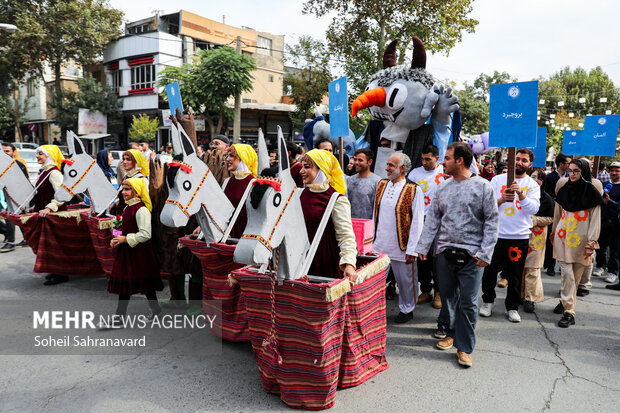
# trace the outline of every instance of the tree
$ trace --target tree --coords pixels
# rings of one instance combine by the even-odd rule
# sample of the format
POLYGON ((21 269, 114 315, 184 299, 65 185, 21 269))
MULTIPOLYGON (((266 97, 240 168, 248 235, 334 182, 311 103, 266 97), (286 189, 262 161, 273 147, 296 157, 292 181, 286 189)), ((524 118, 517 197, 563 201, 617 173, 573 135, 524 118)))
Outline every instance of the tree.
POLYGON ((114 122, 120 118, 121 114, 121 107, 117 97, 109 85, 100 83, 90 75, 77 81, 79 90, 76 92, 70 90, 62 89, 60 93, 53 96, 50 106, 55 110, 56 114, 55 119, 63 129, 77 129, 78 123, 78 113, 80 108, 86 108, 93 112, 98 111, 107 116, 108 123, 114 122))
POLYGON ((489 127, 489 105, 482 97, 477 94, 475 88, 465 83, 465 87, 463 90, 455 91, 455 93, 458 97, 461 111, 462 125, 463 132, 467 135, 477 135, 488 131, 489 127))
MULTIPOLYGON (((212 136, 221 133, 226 119, 230 119, 234 116, 233 112, 227 105, 228 100, 235 95, 251 91, 253 87, 251 73, 256 67, 254 60, 249 56, 237 54, 235 50, 229 47, 220 47, 215 49, 199 51, 197 63, 191 65, 187 64, 179 68, 168 67, 159 74, 160 79, 159 83, 160 87, 175 81, 179 82, 181 95, 185 105, 189 106, 195 111, 204 115, 212 136)), ((166 97, 164 89, 162 96, 166 97)))
POLYGON ((329 67, 329 55, 323 43, 308 36, 301 36, 298 43, 293 46, 285 46, 290 57, 286 57, 286 63, 291 65, 295 68, 287 71, 284 78, 284 86, 289 92, 291 98, 296 107, 296 111, 289 114, 295 128, 299 129, 303 128, 306 119, 312 116, 314 108, 321 103, 322 99, 328 92, 328 83, 333 79, 329 67))
POLYGON ((473 0, 422 1, 417 0, 307 0, 303 9, 303 14, 313 14, 319 17, 332 13, 336 13, 326 33, 330 55, 345 61, 343 65, 351 83, 353 95, 362 93, 371 75, 381 69, 382 56, 386 45, 392 39, 399 38, 400 64, 404 63, 406 49, 413 35, 418 36, 425 44, 428 51, 448 53, 453 46, 461 40, 463 32, 473 32, 478 21, 466 16, 471 12, 473 0))
POLYGON ((498 72, 496 69, 492 75, 488 75, 481 73, 474 81, 473 85, 474 91, 477 97, 488 103, 490 94, 490 86, 494 84, 502 84, 515 82, 519 81, 515 78, 513 78, 506 72, 498 72))
POLYGON ((131 128, 129 132, 129 138, 135 141, 139 141, 143 139, 150 141, 155 140, 155 135, 159 127, 159 119, 151 119, 147 114, 142 114, 138 117, 132 115, 132 124, 131 128))

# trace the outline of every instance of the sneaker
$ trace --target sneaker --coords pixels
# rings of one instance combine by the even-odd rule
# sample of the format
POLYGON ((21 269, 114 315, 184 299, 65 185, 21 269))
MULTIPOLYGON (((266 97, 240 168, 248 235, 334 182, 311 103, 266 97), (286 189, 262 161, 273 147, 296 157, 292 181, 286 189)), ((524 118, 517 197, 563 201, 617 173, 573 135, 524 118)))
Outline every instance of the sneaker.
POLYGON ((584 297, 588 295, 589 295, 590 291, 586 289, 582 288, 578 288, 577 291, 576 295, 580 297, 584 297))
POLYGON ((612 284, 614 284, 618 282, 618 277, 617 275, 612 273, 608 273, 607 277, 603 280, 606 282, 612 284))
POLYGON ((526 313, 533 313, 535 310, 535 303, 531 301, 527 300, 526 299, 523 305, 523 308, 526 313))
POLYGON ((458 360, 459 365, 466 367, 470 367, 474 364, 473 363, 471 355, 464 352, 460 350, 457 350, 457 354, 458 360))
POLYGON ((492 313, 492 309, 493 303, 482 303, 479 310, 479 315, 483 317, 490 317, 492 313))
POLYGON ((619 283, 613 284, 612 284, 605 286, 606 289, 615 290, 620 290, 620 281, 619 283))
POLYGON ((501 278, 497 284, 498 287, 501 288, 506 288, 508 284, 508 280, 504 278, 501 278))
POLYGON ((15 245, 15 249, 16 248, 28 247, 28 245, 25 240, 22 240, 21 242, 15 245))
POLYGON ((562 328, 567 328, 571 325, 575 325, 575 319, 573 315, 571 313, 565 312, 562 317, 558 322, 558 326, 562 328))
POLYGON ((600 268, 596 268, 592 273, 592 276, 597 277, 602 277, 605 273, 605 269, 601 267, 598 267, 600 268))
POLYGON ((434 337, 440 339, 445 339, 447 336, 446 330, 442 328, 438 328, 434 333, 434 337))
POLYGON ((553 268, 548 268, 546 271, 546 273, 547 275, 552 277, 555 276, 555 269, 553 268))
POLYGON ((157 314, 153 313, 153 311, 149 311, 149 313, 145 316, 147 321, 150 322, 152 322, 155 318, 159 318, 162 314, 163 316, 163 311, 159 311, 157 314))
POLYGON ((508 310, 507 313, 508 320, 514 323, 518 323, 521 322, 521 318, 517 310, 508 310))
POLYGON ((453 348, 454 339, 451 337, 446 337, 438 342, 436 345, 437 348, 441 350, 448 350, 452 348, 453 348))
POLYGON ((440 294, 439 292, 435 292, 434 295, 432 305, 433 308, 437 309, 441 309, 442 307, 441 299, 440 294))
POLYGON ((422 304, 430 302, 433 300, 433 297, 431 293, 429 292, 422 292, 418 297, 417 304, 422 304))
POLYGON ((0 248, 0 253, 3 253, 13 251, 15 248, 15 244, 7 242, 0 248))
POLYGON ((561 302, 554 308, 553 313, 558 314, 563 314, 565 310, 565 309, 562 303, 561 302))
POLYGON ((407 313, 399 312, 399 313, 395 318, 395 323, 400 324, 406 323, 406 322, 410 321, 413 317, 413 312, 407 313))

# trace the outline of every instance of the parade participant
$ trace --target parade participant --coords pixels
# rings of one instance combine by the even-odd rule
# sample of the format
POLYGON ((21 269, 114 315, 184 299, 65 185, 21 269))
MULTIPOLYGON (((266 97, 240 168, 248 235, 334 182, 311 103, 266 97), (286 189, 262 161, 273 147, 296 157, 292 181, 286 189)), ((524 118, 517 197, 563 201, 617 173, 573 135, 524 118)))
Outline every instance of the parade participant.
POLYGON ((523 307, 524 311, 530 313, 534 312, 535 308, 535 302, 544 300, 544 293, 540 270, 544 260, 548 226, 553 222, 553 199, 545 192, 546 176, 543 167, 533 171, 531 177, 541 187, 540 198, 540 206, 538 212, 532 216, 532 226, 529 242, 528 253, 525 263, 525 267, 523 279, 522 295, 525 301, 523 307))
POLYGON ((386 169, 389 178, 380 180, 377 187, 374 210, 375 232, 374 251, 387 254, 391 260, 391 264, 399 291, 399 313, 395 319, 395 323, 404 323, 412 319, 417 297, 418 274, 414 264, 416 254, 414 250, 422 229, 424 218, 424 195, 420 186, 405 178, 411 167, 411 161, 407 155, 400 153, 395 153, 388 159, 386 169))
POLYGON ((357 219, 372 219, 373 213, 373 209, 377 187, 380 177, 371 172, 374 156, 373 152, 369 149, 357 149, 353 158, 355 165, 356 175, 346 177, 347 189, 347 196, 351 204, 351 217, 357 219))
POLYGON ((490 160, 486 160, 482 169, 480 172, 480 176, 485 179, 489 181, 495 176, 496 176, 494 163, 490 160))
POLYGON ((157 301, 156 291, 162 291, 163 289, 158 262, 153 251, 151 240, 151 202, 145 180, 138 178, 128 178, 122 182, 122 195, 126 205, 122 215, 121 231, 123 235, 116 235, 110 242, 111 247, 115 249, 115 258, 113 268, 108 281, 108 292, 119 295, 116 315, 125 316, 131 295, 140 293, 147 296, 151 312, 147 318, 151 319, 161 313, 161 309, 157 301))
POLYGON ((98 152, 96 160, 98 165, 104 173, 107 179, 111 182, 111 179, 115 176, 113 171, 111 167, 113 160, 111 153, 104 149, 98 152))
MULTIPOLYGON (((122 157, 123 177, 123 181, 129 178, 138 178, 144 181, 146 187, 148 188, 149 182, 148 178, 150 172, 149 163, 140 150, 134 149, 129 149, 123 153, 122 157)), ((123 197, 119 196, 116 205, 112 207, 112 211, 115 215, 122 214, 125 204, 123 197)))
MULTIPOLYGON (((244 144, 233 144, 228 151, 228 156, 226 160, 227 169, 233 175, 225 180, 223 187, 224 192, 235 208, 237 208, 242 198, 245 191, 251 180, 257 177, 258 160, 256 152, 250 145, 244 144)), ((245 228, 247 221, 246 207, 242 205, 242 209, 238 217, 230 234, 231 238, 240 238, 245 228)))
MULTIPOLYGON (((440 182, 443 182, 443 166, 438 163, 439 151, 437 147, 433 145, 429 145, 422 150, 422 166, 413 169, 408 175, 408 179, 418 185, 422 190, 424 194, 424 215, 426 216, 430 209, 430 207, 436 188, 440 182)), ((418 275, 421 293, 418 298, 417 303, 420 304, 431 302, 434 308, 441 308, 441 301, 439 289, 434 268, 433 258, 430 254, 427 260, 417 262, 418 275), (434 287, 434 294, 431 293, 434 287)))
POLYGON ((286 142, 287 151, 289 160, 289 169, 292 177, 296 184, 299 188, 303 187, 303 180, 300 173, 301 167, 301 163, 297 159, 300 154, 301 154, 301 150, 299 146, 292 142, 286 142))
MULTIPOLYGON (((315 148, 328 151, 332 153, 338 160, 338 152, 334 148, 334 144, 330 138, 323 138, 314 143, 315 148)), ((345 153, 343 155, 343 165, 348 165, 349 161, 349 156, 345 153)), ((341 164, 341 169, 343 169, 344 174, 344 168, 341 164)))
MULTIPOLYGON (((17 244, 15 242, 15 226, 8 220, 5 221, 4 226, 5 243, 0 249, 0 253, 10 252, 17 248, 28 246, 24 240, 17 244)), ((7 142, 3 142, 1 146, 3 151, 8 155, 17 161, 17 165, 28 179, 28 172, 25 161, 20 156, 15 146, 7 142)))
POLYGON ((609 274, 605 280, 611 283, 615 282, 615 278, 618 271, 618 237, 620 233, 620 222, 618 218, 619 211, 618 204, 620 201, 620 162, 612 162, 609 168, 609 173, 610 183, 605 186, 605 191, 603 196, 604 204, 601 209, 602 220, 601 221, 601 233, 598 240, 600 248, 596 255, 596 264, 598 268, 592 274, 599 277, 609 274), (606 249, 609 248, 609 256, 606 249))
MULTIPOLYGON (((546 191, 554 200, 556 196, 556 186, 559 179, 564 177, 568 178, 567 172, 568 166, 571 160, 571 157, 561 153, 556 156, 554 161, 556 166, 555 170, 547 174, 546 191)), ((553 258, 553 247, 551 241, 553 233, 549 227, 549 237, 547 240, 545 261, 544 265, 547 275, 551 276, 555 276, 555 261, 553 258)))
POLYGON ((584 271, 587 266, 592 264, 592 255, 599 246, 597 241, 600 233, 600 221, 601 207, 603 203, 602 190, 595 187, 590 181, 591 177, 589 165, 581 160, 575 159, 569 163, 568 171, 569 179, 564 178, 557 182, 557 193, 553 224, 553 246, 554 258, 559 261, 561 272, 561 298, 560 302, 553 311, 557 314, 563 314, 558 324, 563 329, 575 324, 575 310, 577 287, 580 282, 584 271))
POLYGON ((211 141, 209 146, 211 150, 215 150, 221 152, 226 152, 229 148, 230 144, 230 140, 224 135, 216 135, 211 141))
POLYGON ((505 301, 506 313, 509 321, 517 323, 520 319, 518 309, 521 304, 521 292, 523 272, 528 249, 528 241, 532 226, 531 216, 537 212, 540 206, 540 186, 527 174, 534 159, 533 151, 525 148, 516 150, 515 163, 515 181, 508 186, 507 179, 507 174, 498 175, 491 180, 491 185, 494 189, 499 212, 499 236, 490 265, 484 271, 482 285, 484 303, 480 306, 480 316, 491 317, 492 307, 496 296, 495 289, 498 273, 502 271, 502 278, 507 279, 507 295, 505 301))
POLYGON ((146 160, 149 161, 154 160, 155 156, 155 152, 150 149, 150 143, 149 141, 145 139, 141 139, 139 143, 140 144, 140 148, 146 160))
POLYGON ((338 192, 338 197, 333 209, 330 220, 324 231, 309 272, 310 274, 334 278, 348 277, 354 282, 357 275, 355 271, 357 248, 356 240, 351 221, 351 207, 347 198, 343 196, 346 192, 346 185, 343 172, 335 156, 330 152, 318 149, 314 149, 307 152, 302 159, 302 168, 300 172, 306 187, 302 193, 300 199, 309 240, 314 238, 332 194, 338 192))
POLYGON ((204 161, 205 159, 205 153, 206 153, 204 144, 199 144, 196 148, 196 154, 198 158, 204 161))
POLYGON ((483 269, 490 262, 498 234, 498 209, 493 189, 488 181, 471 173, 470 168, 473 157, 472 149, 465 143, 459 142, 448 145, 444 161, 444 170, 453 177, 438 186, 418 244, 415 249, 421 261, 427 259, 429 250, 434 246, 438 278, 441 288, 442 311, 448 311, 447 336, 436 344, 439 349, 446 350, 456 347, 459 365, 471 367, 473 362, 471 356, 476 342, 475 329, 477 318, 478 297, 483 269))

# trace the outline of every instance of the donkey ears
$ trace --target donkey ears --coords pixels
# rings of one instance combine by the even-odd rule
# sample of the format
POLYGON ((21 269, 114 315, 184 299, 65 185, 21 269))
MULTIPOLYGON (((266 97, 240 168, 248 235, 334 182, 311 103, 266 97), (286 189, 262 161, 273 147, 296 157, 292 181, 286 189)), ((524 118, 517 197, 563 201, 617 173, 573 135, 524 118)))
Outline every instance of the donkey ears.
POLYGON ((180 124, 178 122, 175 126, 174 123, 171 128, 171 139, 173 147, 174 153, 177 155, 181 154, 187 156, 195 153, 195 149, 191 141, 180 124))
POLYGON ((258 149, 257 153, 258 159, 258 174, 260 175, 262 171, 270 166, 270 160, 268 151, 266 143, 262 129, 258 128, 258 134, 257 145, 258 149))
POLYGON ((285 170, 289 170, 289 164, 288 153, 285 140, 284 139, 282 131, 280 126, 278 124, 277 128, 278 150, 279 160, 278 164, 280 173, 285 170))
POLYGON ((81 141, 74 132, 68 130, 66 135, 69 153, 71 155, 77 155, 87 153, 81 141))

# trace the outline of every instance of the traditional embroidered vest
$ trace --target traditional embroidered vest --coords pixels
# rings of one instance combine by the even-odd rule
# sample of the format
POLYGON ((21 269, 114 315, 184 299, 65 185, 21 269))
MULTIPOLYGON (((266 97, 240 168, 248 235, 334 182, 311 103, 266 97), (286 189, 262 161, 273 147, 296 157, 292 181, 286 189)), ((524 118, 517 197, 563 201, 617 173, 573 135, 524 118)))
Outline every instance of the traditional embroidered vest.
MULTIPOLYGON (((411 207, 414 200, 417 186, 416 184, 407 179, 395 207, 396 221, 396 227, 398 240, 401 251, 406 251, 412 218, 412 214, 411 207)), ((375 217, 375 234, 378 223, 379 209, 381 200, 385 190, 389 181, 388 179, 382 179, 378 184, 376 193, 374 217, 375 217)))

